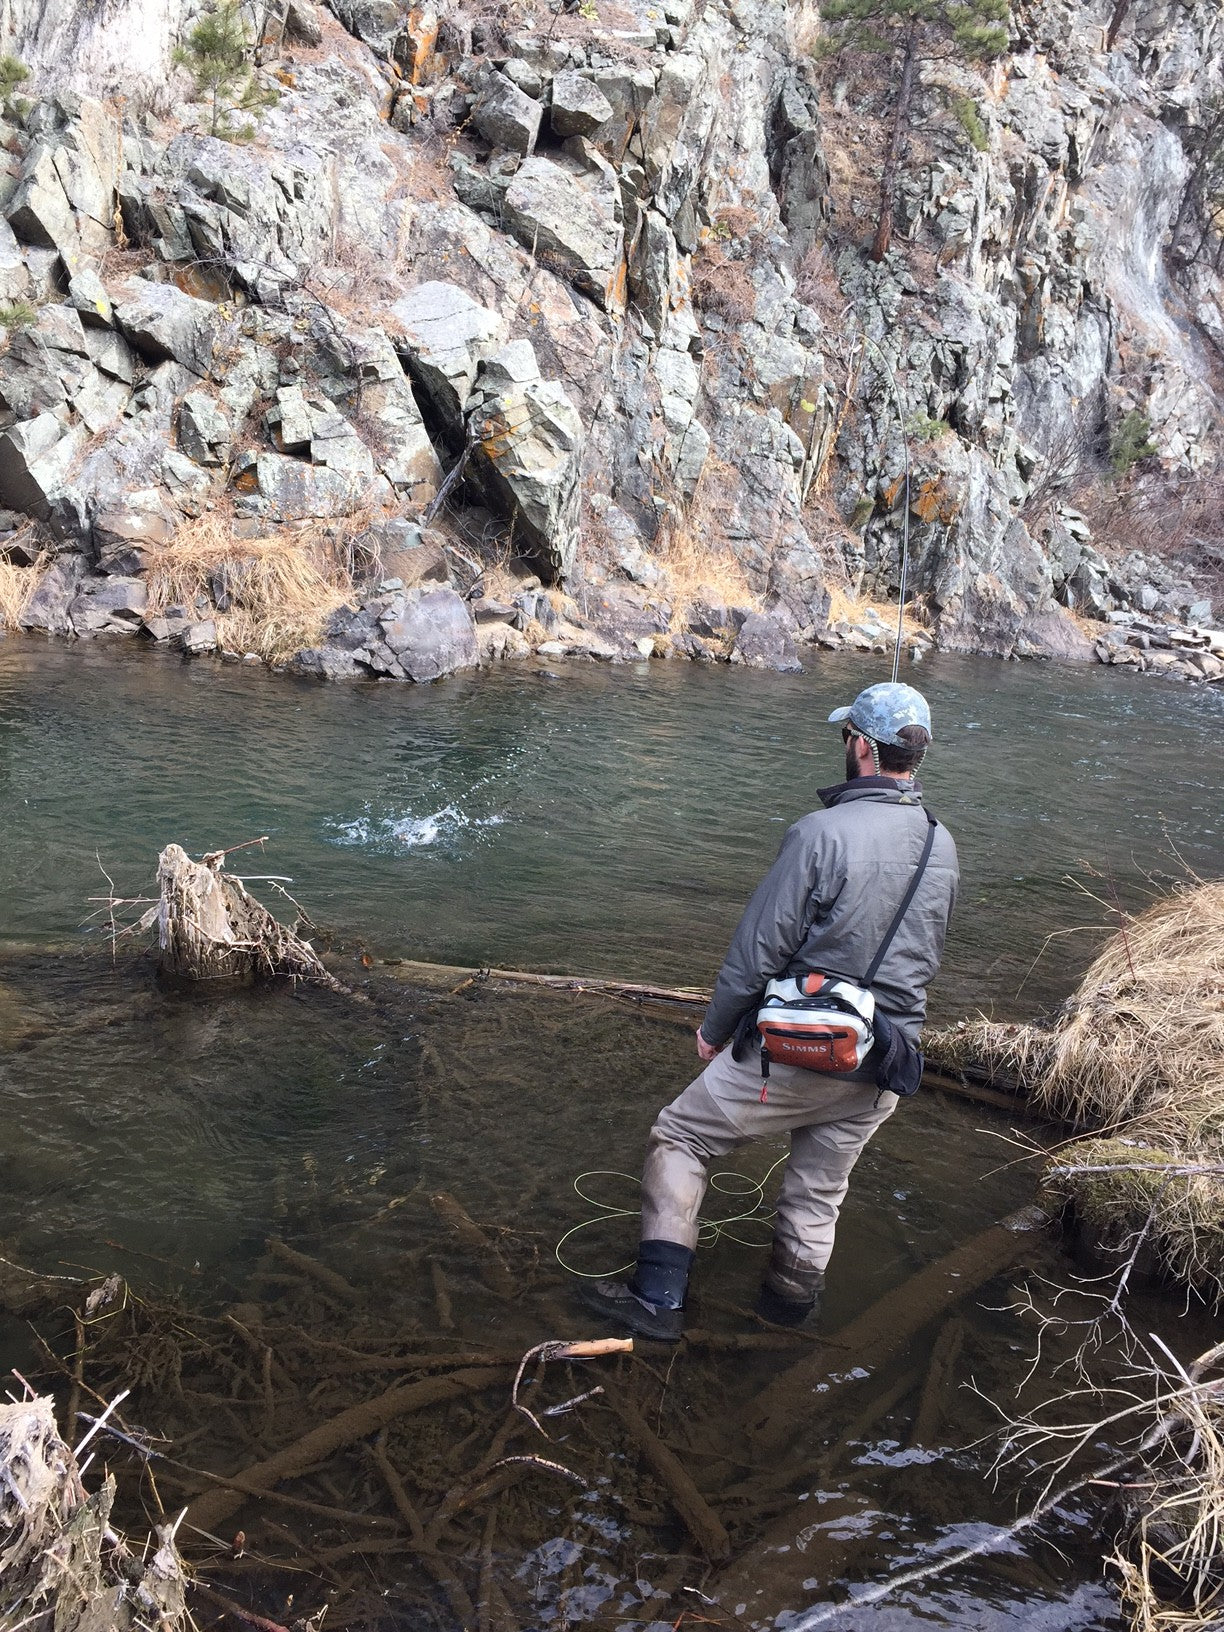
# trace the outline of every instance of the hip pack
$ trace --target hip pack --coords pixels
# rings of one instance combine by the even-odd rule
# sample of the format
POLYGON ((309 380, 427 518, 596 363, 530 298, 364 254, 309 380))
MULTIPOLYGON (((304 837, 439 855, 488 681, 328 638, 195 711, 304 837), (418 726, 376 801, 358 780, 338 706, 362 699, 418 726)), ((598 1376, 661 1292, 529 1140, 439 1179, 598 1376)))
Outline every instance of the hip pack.
POLYGON ((770 1062, 785 1064, 823 1073, 848 1074, 862 1066, 877 1044, 875 1002, 870 987, 916 893, 931 854, 937 822, 932 813, 924 810, 929 825, 921 857, 890 925, 860 982, 835 973, 808 971, 769 980, 755 1023, 761 1038, 762 1102, 766 1101, 770 1062))

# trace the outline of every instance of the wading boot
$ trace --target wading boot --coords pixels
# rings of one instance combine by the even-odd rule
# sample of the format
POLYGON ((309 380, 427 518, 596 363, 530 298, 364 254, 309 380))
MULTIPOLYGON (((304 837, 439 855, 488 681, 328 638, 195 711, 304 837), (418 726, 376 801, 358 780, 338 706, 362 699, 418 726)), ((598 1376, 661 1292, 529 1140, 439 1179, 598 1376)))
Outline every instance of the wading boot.
POLYGON ((793 1255, 775 1244, 773 1254, 755 1304, 755 1314, 774 1325, 815 1331, 819 1324, 824 1283, 823 1271, 795 1260, 793 1255))
POLYGON ((585 1281, 579 1285, 579 1295, 585 1306, 636 1335, 662 1342, 677 1342, 683 1333, 683 1313, 688 1281, 694 1254, 692 1250, 668 1241, 645 1241, 640 1244, 636 1269, 628 1282, 607 1280, 585 1281))

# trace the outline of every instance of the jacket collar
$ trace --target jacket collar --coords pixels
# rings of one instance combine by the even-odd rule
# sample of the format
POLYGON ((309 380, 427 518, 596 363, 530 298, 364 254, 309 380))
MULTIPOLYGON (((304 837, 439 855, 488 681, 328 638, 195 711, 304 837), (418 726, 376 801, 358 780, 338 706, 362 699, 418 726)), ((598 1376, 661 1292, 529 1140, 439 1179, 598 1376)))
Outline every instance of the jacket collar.
POLYGON ((818 791, 818 796, 825 807, 832 807, 842 803, 863 799, 896 803, 922 803, 922 786, 915 778, 903 783, 891 777, 873 775, 852 779, 818 791))

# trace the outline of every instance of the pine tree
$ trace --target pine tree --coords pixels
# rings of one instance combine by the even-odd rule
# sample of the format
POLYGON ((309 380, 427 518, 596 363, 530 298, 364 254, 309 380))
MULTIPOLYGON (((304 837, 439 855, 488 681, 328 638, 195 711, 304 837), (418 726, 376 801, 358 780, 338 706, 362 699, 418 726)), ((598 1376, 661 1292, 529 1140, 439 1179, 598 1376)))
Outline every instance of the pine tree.
POLYGON ((211 100, 211 135, 248 140, 255 133, 251 122, 239 127, 231 123, 234 113, 249 113, 276 104, 278 92, 261 87, 248 60, 250 47, 238 0, 220 0, 214 8, 205 13, 184 44, 175 49, 174 62, 187 68, 198 96, 211 100))
POLYGON ((889 143, 881 173, 878 218, 871 251, 872 259, 882 260, 891 242, 893 208, 900 165, 909 129, 919 62, 939 56, 958 55, 977 62, 998 56, 1008 45, 1009 0, 825 0, 820 13, 831 30, 822 46, 822 54, 836 54, 849 49, 886 55, 896 84, 889 143))

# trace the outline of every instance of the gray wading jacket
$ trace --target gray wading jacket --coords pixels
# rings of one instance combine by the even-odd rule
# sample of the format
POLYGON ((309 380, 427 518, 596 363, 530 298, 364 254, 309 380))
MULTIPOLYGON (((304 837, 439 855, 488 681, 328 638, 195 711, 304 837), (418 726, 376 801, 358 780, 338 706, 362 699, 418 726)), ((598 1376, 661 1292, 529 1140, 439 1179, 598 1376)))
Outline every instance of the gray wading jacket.
MULTIPOLYGON (((917 785, 871 775, 818 792, 824 808, 803 817, 787 831, 776 861, 749 901, 732 940, 700 1029, 707 1043, 718 1048, 731 1039, 743 1019, 759 1007, 768 979, 811 969, 861 980, 885 935, 920 859, 929 826, 917 785)), ((956 849, 949 832, 939 825, 926 871, 871 987, 880 1009, 917 1045, 926 1008, 926 987, 938 969, 959 880, 956 849)))

